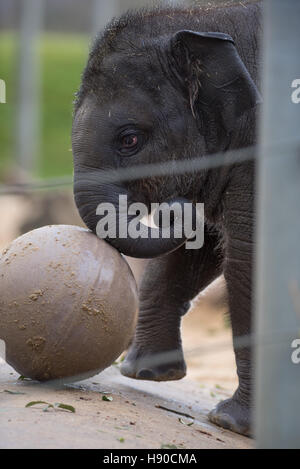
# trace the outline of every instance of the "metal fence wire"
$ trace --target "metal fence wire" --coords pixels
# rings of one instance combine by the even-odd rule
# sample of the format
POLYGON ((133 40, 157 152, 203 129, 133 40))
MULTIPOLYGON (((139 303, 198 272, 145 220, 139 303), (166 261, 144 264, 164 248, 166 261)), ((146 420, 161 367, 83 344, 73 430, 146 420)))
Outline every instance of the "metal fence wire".
MULTIPOLYGON (((101 183, 114 183, 168 175, 181 175, 214 169, 219 167, 240 164, 253 160, 257 160, 259 153, 268 151, 269 157, 273 149, 280 149, 283 153, 289 148, 300 153, 300 140, 296 139, 295 141, 277 142, 261 148, 257 146, 251 146, 222 153, 217 153, 186 160, 173 160, 160 163, 155 163, 133 166, 129 168, 120 168, 116 170, 104 170, 97 174, 97 180, 101 183)), ((19 195, 26 194, 38 191, 42 191, 72 186, 73 182, 73 178, 69 176, 49 179, 36 180, 28 183, 8 184, 0 184, 0 195, 19 195)), ((276 152, 272 157, 274 159, 282 156, 276 152)))

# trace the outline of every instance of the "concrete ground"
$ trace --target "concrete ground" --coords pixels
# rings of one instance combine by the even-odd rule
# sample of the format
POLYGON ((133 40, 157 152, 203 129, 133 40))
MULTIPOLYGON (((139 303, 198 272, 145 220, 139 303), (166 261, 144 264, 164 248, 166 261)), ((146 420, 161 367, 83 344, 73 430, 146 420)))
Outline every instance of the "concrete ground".
POLYGON ((126 449, 175 447, 189 449, 223 449, 227 448, 244 449, 252 447, 252 440, 216 427, 208 421, 207 414, 218 400, 227 397, 227 392, 219 390, 213 394, 208 388, 202 388, 186 378, 179 382, 159 383, 132 380, 121 376, 118 366, 113 366, 100 374, 88 380, 60 388, 53 388, 30 381, 17 381, 18 374, 2 361, 0 365, 0 448, 82 448, 87 449, 98 448, 111 449, 120 448, 126 449), (74 407, 75 413, 59 408, 49 408, 46 412, 47 404, 42 404, 26 408, 26 404, 33 401, 44 401, 50 404, 61 403, 74 407), (114 399, 104 401, 103 396, 114 399))

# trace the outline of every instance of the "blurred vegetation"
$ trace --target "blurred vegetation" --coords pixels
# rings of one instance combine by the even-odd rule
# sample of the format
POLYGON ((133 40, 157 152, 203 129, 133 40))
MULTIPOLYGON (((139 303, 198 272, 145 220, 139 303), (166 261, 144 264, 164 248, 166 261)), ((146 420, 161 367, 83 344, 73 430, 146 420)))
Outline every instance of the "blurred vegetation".
POLYGON ((14 149, 13 131, 14 109, 14 104, 16 97, 13 92, 15 80, 15 74, 13 57, 15 56, 16 44, 14 40, 13 35, 0 33, 0 78, 6 81, 6 96, 7 104, 0 104, 0 176, 5 166, 12 158, 14 149))
MULTIPOLYGON (((52 177, 68 175, 72 175, 72 159, 70 135, 71 131, 73 102, 75 93, 79 87, 81 74, 87 58, 89 45, 89 38, 84 35, 59 34, 47 33, 42 36, 39 46, 39 51, 41 55, 42 79, 41 88, 41 121, 40 126, 41 132, 40 153, 37 160, 37 165, 34 176, 43 177, 52 177)), ((0 107, 0 179, 4 171, 17 160, 16 149, 16 123, 17 103, 18 55, 17 41, 14 33, 0 33, 0 78, 5 79, 7 90, 7 103, 0 107)))

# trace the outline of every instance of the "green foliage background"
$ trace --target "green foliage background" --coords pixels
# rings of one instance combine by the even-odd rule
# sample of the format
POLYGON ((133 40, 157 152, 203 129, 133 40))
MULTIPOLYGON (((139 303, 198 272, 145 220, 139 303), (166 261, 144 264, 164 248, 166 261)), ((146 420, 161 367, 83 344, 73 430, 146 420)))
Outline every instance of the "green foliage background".
MULTIPOLYGON (((72 158, 70 137, 72 120, 72 111, 74 95, 79 86, 81 74, 87 59, 89 44, 89 37, 81 35, 51 34, 43 34, 38 48, 40 53, 42 72, 41 95, 41 120, 40 125, 41 135, 40 150, 37 158, 34 176, 43 178, 68 175, 72 175, 72 158)), ((16 118, 18 110, 17 102, 18 66, 18 44, 16 36, 10 32, 1 32, 0 37, 0 78, 6 81, 6 104, 0 104, 0 180, 10 166, 14 165, 18 158, 16 142, 16 118)))

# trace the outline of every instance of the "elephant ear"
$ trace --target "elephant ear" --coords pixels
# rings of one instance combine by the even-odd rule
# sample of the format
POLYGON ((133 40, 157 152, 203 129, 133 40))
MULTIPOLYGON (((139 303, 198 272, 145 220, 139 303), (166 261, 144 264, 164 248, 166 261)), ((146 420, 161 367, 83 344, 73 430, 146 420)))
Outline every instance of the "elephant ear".
POLYGON ((236 127, 237 119, 247 111, 261 102, 261 98, 256 86, 237 51, 233 40, 229 35, 216 32, 207 32, 203 33, 186 30, 182 30, 176 33, 171 40, 172 66, 176 68, 175 73, 188 95, 193 115, 198 119, 200 132, 204 135, 212 151, 220 149, 220 139, 224 141, 236 127))

